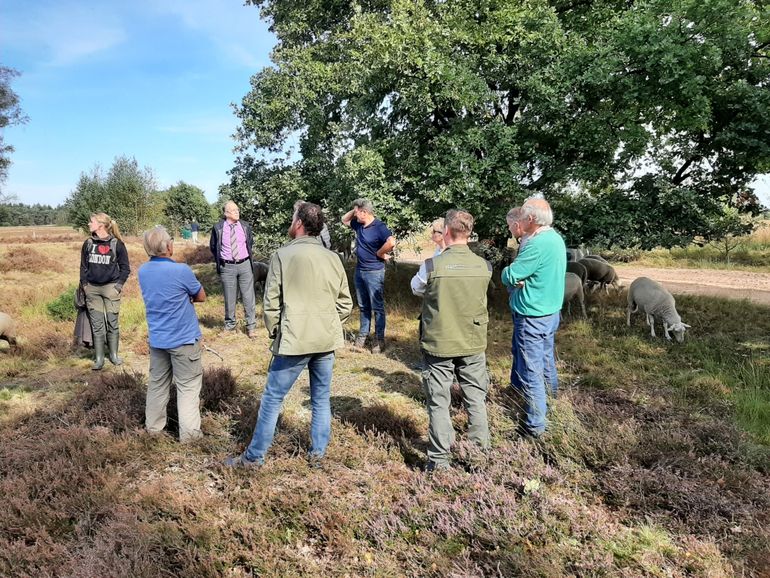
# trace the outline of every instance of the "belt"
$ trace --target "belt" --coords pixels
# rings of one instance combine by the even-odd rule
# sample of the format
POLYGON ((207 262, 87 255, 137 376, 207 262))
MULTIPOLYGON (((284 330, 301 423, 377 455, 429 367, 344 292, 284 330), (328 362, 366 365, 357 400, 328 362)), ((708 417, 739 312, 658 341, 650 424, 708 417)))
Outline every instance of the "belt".
POLYGON ((221 262, 224 264, 236 264, 234 265, 240 264, 248 260, 248 257, 243 259, 237 260, 222 260, 221 262))

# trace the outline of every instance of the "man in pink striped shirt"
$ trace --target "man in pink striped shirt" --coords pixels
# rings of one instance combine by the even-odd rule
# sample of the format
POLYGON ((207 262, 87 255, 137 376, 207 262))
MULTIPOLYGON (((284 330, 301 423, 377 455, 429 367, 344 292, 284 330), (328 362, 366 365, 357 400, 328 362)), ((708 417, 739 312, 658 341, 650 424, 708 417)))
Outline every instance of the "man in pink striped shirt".
POLYGON ((215 260, 218 273, 222 282, 225 305, 225 320, 224 325, 226 330, 236 330, 236 305, 238 289, 240 290, 244 307, 248 334, 251 338, 256 337, 255 296, 253 276, 252 248, 253 242, 251 225, 241 220, 238 205, 231 200, 224 205, 224 218, 212 228, 210 248, 215 260))

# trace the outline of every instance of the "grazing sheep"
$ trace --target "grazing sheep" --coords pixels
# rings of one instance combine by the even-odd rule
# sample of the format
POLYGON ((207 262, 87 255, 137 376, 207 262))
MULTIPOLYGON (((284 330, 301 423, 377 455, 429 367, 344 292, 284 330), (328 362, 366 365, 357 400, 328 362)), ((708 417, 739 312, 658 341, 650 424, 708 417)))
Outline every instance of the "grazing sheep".
POLYGON ((568 262, 566 267, 567 272, 573 273, 579 276, 583 285, 587 280, 587 271, 585 267, 581 264, 577 262, 568 262))
POLYGON ((578 248, 566 248, 567 256, 567 262, 576 262, 580 260, 585 257, 589 253, 586 250, 578 248))
POLYGON ((594 259, 600 261, 604 263, 609 264, 608 261, 599 255, 595 254, 590 254, 592 255, 585 255, 584 258, 589 259, 594 259))
POLYGON ((257 287, 259 283, 262 292, 264 291, 264 287, 268 272, 269 268, 268 264, 263 262, 257 261, 253 261, 253 273, 255 292, 259 292, 257 287))
POLYGON ((576 274, 568 271, 565 276, 565 289, 562 310, 566 304, 568 308, 568 313, 571 314, 571 302, 576 296, 579 300, 583 317, 586 318, 586 313, 584 300, 583 283, 580 277, 576 274))
POLYGON ((616 290, 620 290, 620 281, 613 267, 606 263, 595 259, 585 258, 578 261, 587 269, 587 282, 591 282, 599 285, 599 287, 604 289, 607 294, 609 294, 608 285, 612 285, 616 290))
POLYGON ((17 335, 15 322, 10 316, 4 313, 0 312, 0 339, 8 342, 10 346, 15 347, 17 344, 17 335))
POLYGON ((647 322, 651 329, 651 336, 655 337, 654 323, 656 318, 662 319, 666 339, 671 340, 669 331, 673 331, 676 341, 681 343, 684 339, 685 330, 691 326, 682 322, 680 316, 676 310, 674 298, 669 291, 655 281, 646 277, 639 277, 631 283, 628 293, 627 326, 631 325, 631 314, 637 312, 640 308, 645 312, 647 322))

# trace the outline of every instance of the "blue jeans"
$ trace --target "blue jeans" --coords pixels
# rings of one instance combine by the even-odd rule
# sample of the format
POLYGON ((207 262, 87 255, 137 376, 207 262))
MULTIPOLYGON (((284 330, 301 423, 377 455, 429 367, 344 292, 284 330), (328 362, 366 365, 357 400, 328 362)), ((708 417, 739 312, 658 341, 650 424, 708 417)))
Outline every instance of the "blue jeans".
POLYGON ((542 317, 529 317, 516 314, 514 318, 513 352, 514 358, 511 380, 512 386, 519 390, 524 398, 525 428, 530 434, 542 434, 546 427, 546 386, 553 396, 558 392, 558 380, 554 352, 554 337, 560 322, 560 312, 542 317))
POLYGON ((330 439, 331 427, 330 387, 335 357, 333 352, 304 355, 274 356, 268 372, 267 384, 262 396, 257 422, 252 439, 243 456, 248 460, 260 463, 264 462, 265 455, 272 443, 277 422, 283 401, 303 369, 307 366, 309 371, 312 415, 311 420, 311 441, 310 456, 323 457, 330 439))
POLYGON ((377 339, 383 340, 385 335, 386 319, 384 304, 384 279, 385 273, 384 269, 371 271, 363 271, 356 267, 355 276, 355 286, 357 299, 360 311, 360 323, 359 336, 368 336, 370 332, 371 316, 373 310, 375 315, 375 331, 377 339))

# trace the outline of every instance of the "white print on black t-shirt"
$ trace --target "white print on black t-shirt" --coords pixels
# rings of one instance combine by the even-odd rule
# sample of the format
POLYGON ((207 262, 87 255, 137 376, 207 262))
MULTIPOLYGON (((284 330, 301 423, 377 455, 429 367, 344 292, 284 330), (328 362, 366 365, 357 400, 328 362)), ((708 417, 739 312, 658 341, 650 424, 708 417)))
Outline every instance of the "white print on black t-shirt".
POLYGON ((111 261, 111 254, 102 255, 90 253, 88 262, 96 264, 109 265, 111 261))

